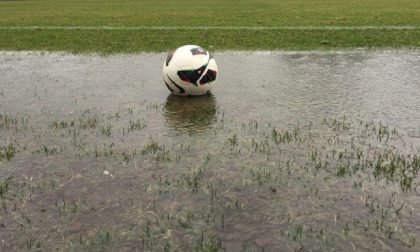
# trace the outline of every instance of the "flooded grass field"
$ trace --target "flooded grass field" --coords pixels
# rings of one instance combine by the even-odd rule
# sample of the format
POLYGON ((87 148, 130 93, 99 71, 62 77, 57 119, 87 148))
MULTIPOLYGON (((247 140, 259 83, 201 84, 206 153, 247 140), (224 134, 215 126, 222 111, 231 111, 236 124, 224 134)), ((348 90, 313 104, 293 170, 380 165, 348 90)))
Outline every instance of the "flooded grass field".
POLYGON ((169 95, 161 79, 161 68, 166 54, 149 54, 109 56, 0 52, 0 250, 81 251, 251 251, 420 251, 420 200, 418 191, 420 164, 420 52, 414 51, 357 52, 294 52, 215 53, 220 72, 218 82, 211 96, 186 98, 169 95))

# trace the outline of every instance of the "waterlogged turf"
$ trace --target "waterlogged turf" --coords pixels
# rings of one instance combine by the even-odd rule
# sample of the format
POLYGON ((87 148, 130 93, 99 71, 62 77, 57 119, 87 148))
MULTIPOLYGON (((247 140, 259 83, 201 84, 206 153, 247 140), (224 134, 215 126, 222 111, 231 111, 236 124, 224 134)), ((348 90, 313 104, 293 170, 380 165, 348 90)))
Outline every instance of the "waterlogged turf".
POLYGON ((129 0, 115 2, 110 0, 68 1, 43 0, 45 1, 0 1, 0 50, 45 50, 52 51, 116 53, 121 52, 167 51, 184 44, 198 44, 220 50, 232 49, 241 50, 299 50, 349 48, 420 48, 420 2, 416 0, 402 0, 398 1, 384 0, 321 1, 293 0, 280 1, 274 0, 194 1, 178 0, 174 1, 152 0, 133 1, 129 0), (237 29, 240 27, 287 27, 292 29, 266 30, 254 31, 237 29), (293 29, 293 27, 317 27, 323 29, 307 30, 293 29), (102 26, 120 28, 120 30, 100 29, 102 26), (373 30, 359 30, 358 27, 373 27, 373 30), (223 29, 200 29, 200 27, 219 27, 223 29), (147 29, 133 30, 128 28, 142 27, 147 29), (82 27, 95 27, 99 29, 88 30, 82 27), (189 30, 181 27, 195 27, 195 30, 189 30), (66 27, 79 27, 66 31, 66 27), (331 31, 330 27, 343 28, 331 31), (19 31, 18 27, 30 27, 19 31), (44 29, 52 26, 59 29, 44 29), (411 29, 399 29, 407 26, 411 29), (161 29, 168 26, 172 29, 161 29))
POLYGON ((228 53, 215 55, 220 71, 218 82, 211 96, 185 98, 170 96, 161 79, 160 70, 166 54, 119 55, 107 57, 5 52, 0 53, 0 230, 1 250, 60 250, 219 251, 369 250, 419 251, 420 201, 417 190, 420 165, 420 110, 418 80, 420 76, 420 52, 392 51, 387 52, 303 53, 228 53))

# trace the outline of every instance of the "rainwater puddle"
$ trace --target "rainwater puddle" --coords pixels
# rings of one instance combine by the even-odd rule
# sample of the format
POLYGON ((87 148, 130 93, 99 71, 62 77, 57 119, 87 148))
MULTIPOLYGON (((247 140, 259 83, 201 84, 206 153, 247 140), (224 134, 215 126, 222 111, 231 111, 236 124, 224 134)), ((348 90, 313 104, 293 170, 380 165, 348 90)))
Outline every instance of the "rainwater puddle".
POLYGON ((116 55, 107 57, 80 55, 0 52, 0 229, 1 250, 39 249, 44 250, 180 250, 225 251, 366 250, 419 251, 420 200, 417 190, 420 162, 420 53, 415 51, 360 52, 324 52, 224 53, 215 54, 220 73, 212 95, 190 98, 170 96, 161 78, 161 68, 166 54, 116 55))

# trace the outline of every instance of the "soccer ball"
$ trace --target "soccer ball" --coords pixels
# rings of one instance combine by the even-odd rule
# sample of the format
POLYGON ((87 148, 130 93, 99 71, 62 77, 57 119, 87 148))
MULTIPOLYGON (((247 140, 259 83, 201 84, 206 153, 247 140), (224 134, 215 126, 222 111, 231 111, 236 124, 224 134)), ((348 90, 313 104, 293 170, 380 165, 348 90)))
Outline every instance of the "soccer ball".
POLYGON ((186 96, 189 95, 201 95, 210 93, 216 79, 218 69, 214 58, 208 51, 199 46, 193 45, 187 45, 180 47, 170 53, 164 63, 162 73, 164 82, 170 92, 176 95, 186 96))

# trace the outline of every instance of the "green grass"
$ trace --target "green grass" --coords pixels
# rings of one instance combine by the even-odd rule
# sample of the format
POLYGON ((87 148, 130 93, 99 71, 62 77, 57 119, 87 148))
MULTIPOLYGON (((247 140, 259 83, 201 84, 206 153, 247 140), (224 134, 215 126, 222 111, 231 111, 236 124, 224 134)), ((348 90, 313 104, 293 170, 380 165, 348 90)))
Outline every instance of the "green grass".
POLYGON ((389 0, 377 1, 373 0, 333 1, 307 1, 303 0, 269 1, 248 0, 244 1, 188 1, 182 0, 172 1, 152 0, 134 1, 52 1, 0 1, 0 50, 37 50, 110 53, 121 52, 165 51, 183 44, 197 44, 217 50, 235 49, 244 50, 301 50, 347 48, 420 48, 420 2, 415 0, 393 1, 389 0), (43 29, 25 30, 5 29, 16 26, 113 26, 144 27, 181 26, 196 27, 200 26, 235 27, 319 27, 332 26, 336 27, 385 26, 412 26, 418 28, 407 30, 392 30, 386 29, 364 30, 262 30, 258 31, 240 30, 188 30, 184 29, 174 30, 149 29, 143 30, 47 30, 43 29))

